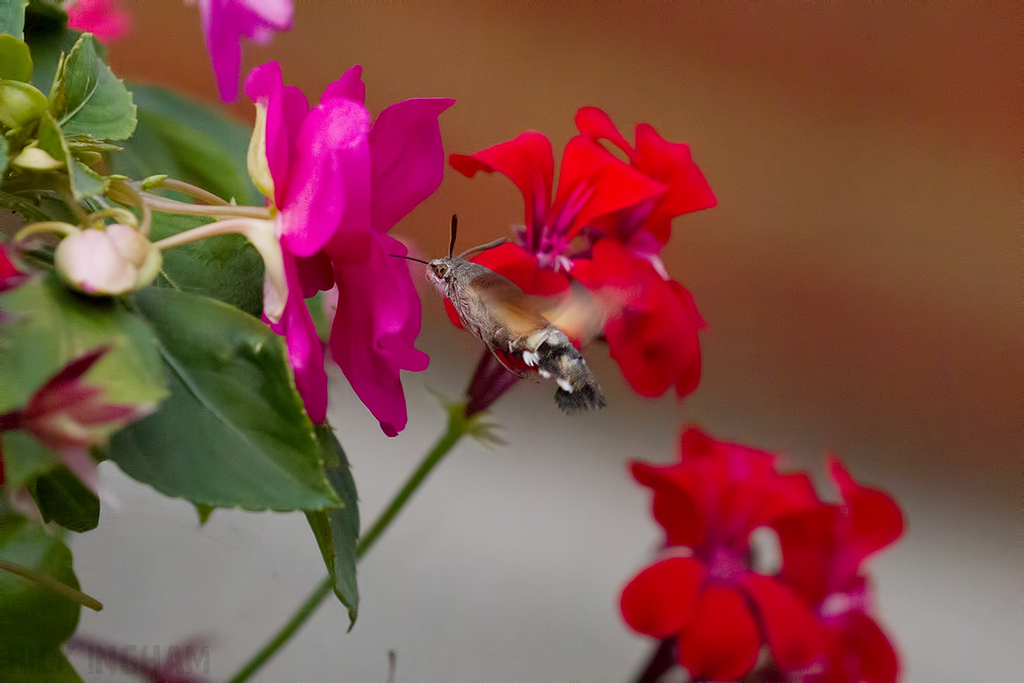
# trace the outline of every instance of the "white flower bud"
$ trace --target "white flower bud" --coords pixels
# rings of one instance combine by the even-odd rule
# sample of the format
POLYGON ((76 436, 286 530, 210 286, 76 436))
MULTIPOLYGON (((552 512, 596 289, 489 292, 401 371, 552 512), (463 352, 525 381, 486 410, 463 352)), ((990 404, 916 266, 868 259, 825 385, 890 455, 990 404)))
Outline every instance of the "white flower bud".
POLYGON ((156 277, 162 263, 160 252, 145 237, 129 226, 114 224, 103 229, 87 229, 71 235, 62 240, 56 249, 54 262, 59 274, 73 287, 85 293, 95 295, 118 295, 149 284, 156 277))

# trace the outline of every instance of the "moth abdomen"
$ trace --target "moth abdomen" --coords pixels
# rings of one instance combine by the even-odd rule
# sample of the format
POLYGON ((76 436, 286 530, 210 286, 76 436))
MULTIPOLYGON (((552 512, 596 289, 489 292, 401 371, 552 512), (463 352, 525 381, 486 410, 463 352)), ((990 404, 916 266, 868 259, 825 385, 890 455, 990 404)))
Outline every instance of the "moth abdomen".
POLYGON ((536 348, 534 355, 538 372, 541 376, 554 378, 559 387, 555 395, 556 402, 563 411, 570 414, 593 408, 601 408, 605 406, 605 399, 595 379, 581 354, 564 335, 553 328, 544 331, 544 339, 536 348))

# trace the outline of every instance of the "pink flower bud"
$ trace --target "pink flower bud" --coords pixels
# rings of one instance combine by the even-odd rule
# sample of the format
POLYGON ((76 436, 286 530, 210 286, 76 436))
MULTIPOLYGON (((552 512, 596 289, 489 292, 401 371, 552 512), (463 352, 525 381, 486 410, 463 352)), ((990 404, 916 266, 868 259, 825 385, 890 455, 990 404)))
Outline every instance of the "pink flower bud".
POLYGON ((114 223, 103 229, 87 229, 68 236, 58 245, 55 255, 55 265, 62 277, 75 288, 87 294, 102 295, 118 295, 147 285, 156 277, 162 263, 162 257, 145 236, 129 226, 114 223))

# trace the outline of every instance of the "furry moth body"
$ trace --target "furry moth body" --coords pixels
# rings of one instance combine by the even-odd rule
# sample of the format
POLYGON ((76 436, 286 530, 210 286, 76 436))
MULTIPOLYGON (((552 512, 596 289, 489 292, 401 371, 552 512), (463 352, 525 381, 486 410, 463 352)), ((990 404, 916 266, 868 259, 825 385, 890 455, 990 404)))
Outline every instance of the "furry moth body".
POLYGON ((516 374, 523 374, 508 365, 509 358, 535 369, 544 379, 553 378, 558 385, 555 401, 564 412, 575 413, 586 409, 605 407, 605 398, 583 357, 564 333, 548 321, 531 303, 530 298, 516 284, 494 271, 460 257, 450 256, 429 261, 427 265, 427 278, 454 306, 464 327, 483 342, 503 365, 516 374))

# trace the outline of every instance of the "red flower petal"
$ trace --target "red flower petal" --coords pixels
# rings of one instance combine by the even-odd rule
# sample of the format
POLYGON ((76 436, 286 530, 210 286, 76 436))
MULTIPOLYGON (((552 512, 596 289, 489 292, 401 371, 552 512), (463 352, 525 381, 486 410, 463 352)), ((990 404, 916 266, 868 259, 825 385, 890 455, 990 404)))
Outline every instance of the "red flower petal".
POLYGON ((558 221, 561 233, 570 240, 580 228, 591 223, 594 219, 637 204, 665 192, 666 187, 632 168, 615 157, 591 139, 581 135, 571 138, 564 151, 554 205, 555 214, 550 219, 558 221))
POLYGON ((839 511, 835 506, 823 505, 804 511, 796 512, 776 518, 770 525, 778 536, 782 559, 779 579, 794 590, 810 605, 818 605, 831 589, 830 582, 836 542, 835 534, 839 511))
POLYGON ((825 642, 821 626, 807 606, 789 589, 771 578, 751 573, 743 580, 743 584, 750 596, 757 605, 765 635, 777 665, 784 671, 799 669, 808 666, 824 654, 825 642))
POLYGON ((608 115, 602 110, 596 107, 584 107, 579 109, 575 117, 575 124, 582 135, 596 140, 605 139, 611 142, 623 151, 632 159, 634 155, 634 150, 621 134, 608 115))
POLYGON ((525 220, 529 242, 533 243, 536 226, 543 226, 546 222, 550 205, 554 163, 551 144, 547 137, 540 133, 527 131, 510 141, 504 142, 471 155, 452 154, 448 161, 454 169, 470 178, 478 171, 491 172, 497 171, 507 176, 523 193, 525 205, 525 220))
POLYGON ((687 623, 692 615, 700 583, 705 571, 703 565, 695 559, 686 557, 671 557, 648 566, 632 579, 623 590, 620 605, 624 620, 632 628, 641 633, 659 638, 663 638, 678 633, 687 623))
POLYGON ((645 295, 648 301, 653 300, 652 310, 646 311, 627 310, 607 323, 605 329, 610 355, 619 365, 627 381, 633 389, 643 396, 658 397, 674 385, 679 396, 684 396, 693 391, 699 382, 700 350, 697 333, 699 322, 693 319, 688 304, 679 298, 679 291, 663 280, 648 280, 645 295))
POLYGON ((668 190, 656 205, 645 222, 645 228, 654 235, 657 240, 663 244, 668 240, 671 219, 682 214, 713 207, 718 203, 704 175, 692 160, 689 145, 665 141, 649 124, 639 124, 636 130, 636 152, 633 164, 638 170, 667 186, 668 190))
POLYGON ((536 257, 518 245, 509 241, 499 246, 485 251, 473 257, 472 261, 497 272, 510 280, 521 288, 527 295, 548 296, 563 293, 569 286, 569 281, 565 274, 541 268, 536 257))
POLYGON ((687 473, 678 466, 659 467, 640 462, 632 462, 631 467, 632 474, 639 483, 652 489, 654 494, 652 502, 652 515, 665 531, 667 544, 695 548, 703 544, 706 532, 705 520, 696 498, 699 488, 690 485, 695 483, 686 479, 687 473))
POLYGON ((894 683, 899 675, 899 659, 891 643, 876 622, 862 612, 850 612, 843 621, 843 632, 851 653, 859 660, 855 680, 862 680, 868 683, 894 683))
POLYGON ((746 602, 734 589, 709 584, 698 599, 696 611, 687 628, 679 637, 679 662, 689 670, 691 680, 732 681, 741 678, 753 667, 761 644, 757 626, 746 602))
POLYGON ((858 565, 861 560, 893 542, 901 536, 903 531, 903 520, 900 508, 890 496, 878 489, 861 486, 849 474, 836 457, 829 456, 827 462, 830 475, 840 490, 847 510, 850 523, 850 542, 855 554, 855 561, 858 565))

